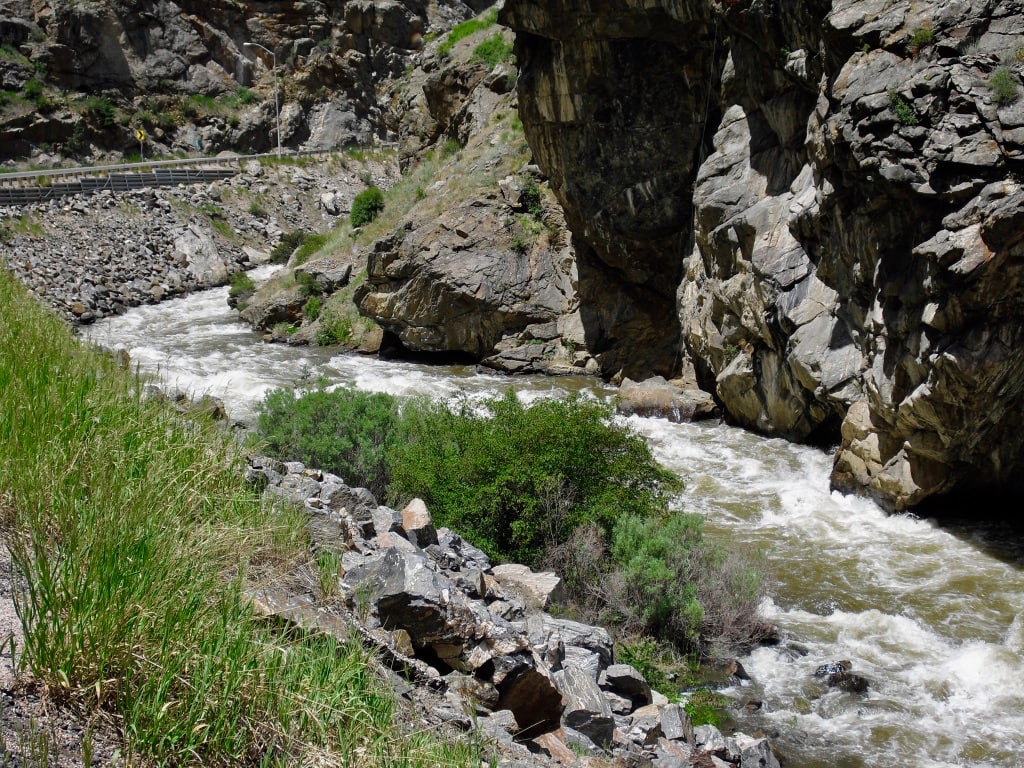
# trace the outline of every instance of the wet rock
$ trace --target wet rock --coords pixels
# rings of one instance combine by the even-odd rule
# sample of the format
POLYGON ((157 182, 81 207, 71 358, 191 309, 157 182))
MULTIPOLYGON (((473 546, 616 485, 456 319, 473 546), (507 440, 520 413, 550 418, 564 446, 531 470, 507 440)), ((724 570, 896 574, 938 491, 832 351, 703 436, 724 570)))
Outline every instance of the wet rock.
POLYGON ((623 414, 663 418, 676 423, 693 421, 718 416, 718 408, 711 394, 697 389, 683 389, 675 386, 659 376, 650 378, 638 383, 628 378, 624 379, 620 385, 616 402, 616 409, 623 414))

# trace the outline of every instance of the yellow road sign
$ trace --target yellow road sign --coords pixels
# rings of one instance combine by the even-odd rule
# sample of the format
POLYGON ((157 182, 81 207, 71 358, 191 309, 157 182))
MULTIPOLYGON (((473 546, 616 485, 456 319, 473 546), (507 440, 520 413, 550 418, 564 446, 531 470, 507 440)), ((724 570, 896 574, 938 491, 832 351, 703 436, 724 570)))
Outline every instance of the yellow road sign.
POLYGON ((140 128, 135 131, 135 136, 138 141, 143 142, 146 140, 147 136, 145 130, 140 128))

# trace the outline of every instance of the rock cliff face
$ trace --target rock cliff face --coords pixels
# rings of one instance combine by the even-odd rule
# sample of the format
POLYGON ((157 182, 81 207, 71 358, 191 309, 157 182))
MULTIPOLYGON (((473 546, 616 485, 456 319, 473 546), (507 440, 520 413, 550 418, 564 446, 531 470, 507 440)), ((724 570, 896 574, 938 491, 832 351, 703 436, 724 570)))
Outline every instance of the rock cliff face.
POLYGON ((1021 469, 1023 381, 1024 133, 1024 3, 1013 0, 967 0, 963 2, 706 0, 557 4, 507 0, 502 19, 516 30, 521 110, 528 137, 578 239, 581 309, 588 341, 607 374, 675 373, 688 359, 735 423, 792 439, 840 442, 832 481, 838 488, 866 493, 899 510, 955 488, 1007 485, 1021 469))
POLYGON ((428 32, 447 28, 490 4, 476 0, 351 0, 255 2, 176 0, 110 2, 106 0, 0 0, 0 89, 12 92, 0 100, 0 158, 28 156, 40 144, 65 154, 86 155, 91 151, 135 151, 134 128, 145 125, 155 151, 271 150, 275 142, 274 89, 279 86, 281 135, 285 146, 324 148, 386 136, 388 116, 376 89, 383 80, 402 75, 428 32), (241 85, 259 89, 256 100, 231 101, 241 85), (80 91, 80 97, 66 98, 67 91, 80 91), (271 70, 276 58, 278 80, 271 70))

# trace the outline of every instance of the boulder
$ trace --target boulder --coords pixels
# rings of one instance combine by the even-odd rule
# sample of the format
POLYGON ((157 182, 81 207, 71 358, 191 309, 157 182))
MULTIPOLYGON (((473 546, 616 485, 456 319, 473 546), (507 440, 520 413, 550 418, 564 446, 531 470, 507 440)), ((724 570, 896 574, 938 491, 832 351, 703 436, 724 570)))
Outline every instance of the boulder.
POLYGON ((644 677, 633 667, 627 664, 612 664, 605 669, 601 676, 600 683, 601 687, 626 697, 632 701, 635 707, 644 706, 653 702, 651 687, 644 677))
POLYGON ((535 572, 525 565, 515 564, 503 564, 495 566, 491 569, 494 576, 504 588, 516 590, 521 594, 531 603, 542 608, 548 608, 552 602, 564 597, 564 591, 561 578, 553 572, 535 572))
POLYGON ((189 225, 174 240, 174 256, 183 263, 199 284, 208 287, 223 285, 227 282, 229 274, 228 265, 220 254, 216 243, 211 234, 195 225, 189 225))
POLYGON ((620 384, 616 400, 616 409, 622 414, 663 418, 673 422, 688 422, 717 416, 719 411, 712 395, 697 389, 683 389, 671 384, 662 377, 656 376, 637 383, 627 377, 620 384))
POLYGON ((415 498, 401 511, 401 531, 410 542, 422 549, 438 543, 437 533, 433 525, 432 518, 424 502, 420 498, 415 498))
POLYGON ((566 701, 561 723, 566 726, 582 733, 599 745, 608 745, 611 741, 615 723, 608 703, 594 679, 584 670, 569 665, 555 674, 555 680, 566 701))

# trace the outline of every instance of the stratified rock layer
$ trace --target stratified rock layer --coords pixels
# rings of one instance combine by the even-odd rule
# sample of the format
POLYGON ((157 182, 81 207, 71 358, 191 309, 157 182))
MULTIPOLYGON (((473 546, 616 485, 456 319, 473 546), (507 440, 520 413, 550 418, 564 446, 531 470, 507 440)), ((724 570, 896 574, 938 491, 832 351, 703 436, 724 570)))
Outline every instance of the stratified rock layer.
POLYGON ((832 480, 835 486, 868 494, 896 510, 966 485, 1006 486, 1020 470, 1024 317, 1020 270, 1024 253, 1024 96, 1024 3, 1015 0, 947 2, 800 1, 788 3, 693 0, 677 2, 548 3, 508 0, 502 18, 518 32, 519 94, 526 132, 579 241, 579 291, 588 344, 607 374, 674 373, 688 354, 704 387, 714 392, 733 423, 799 440, 841 440, 832 480))

